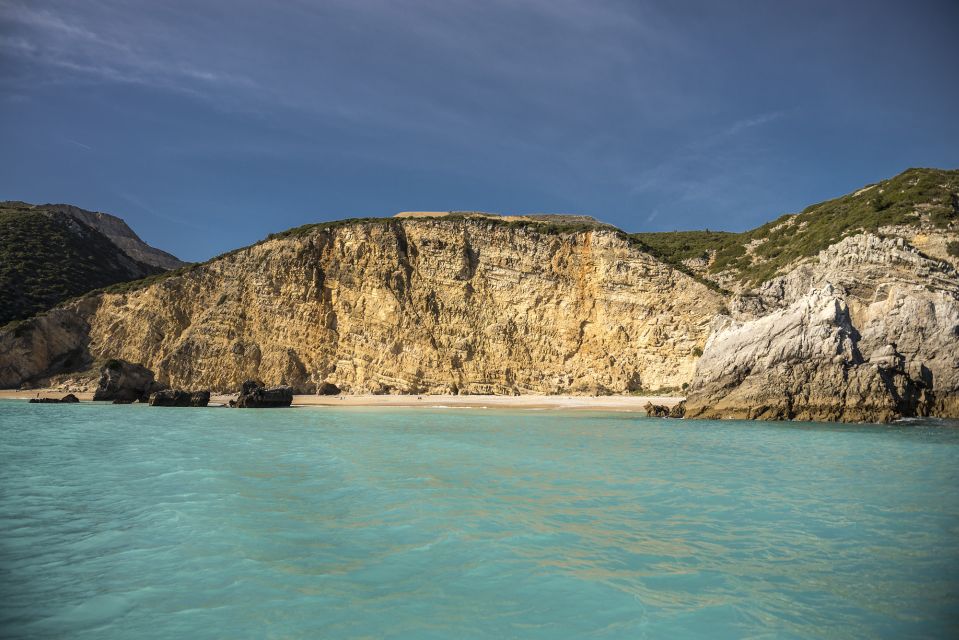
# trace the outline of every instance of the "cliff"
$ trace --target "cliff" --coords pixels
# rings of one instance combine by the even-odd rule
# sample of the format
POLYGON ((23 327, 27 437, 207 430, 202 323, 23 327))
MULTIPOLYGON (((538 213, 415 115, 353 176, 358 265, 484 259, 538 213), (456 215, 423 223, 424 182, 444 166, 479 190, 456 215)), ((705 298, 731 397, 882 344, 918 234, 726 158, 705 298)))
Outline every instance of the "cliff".
POLYGON ((957 191, 959 187, 959 172, 912 170, 890 180, 808 210, 807 214, 782 219, 770 229, 770 235, 800 228, 841 226, 832 239, 814 239, 823 248, 812 258, 799 253, 773 270, 776 275, 751 288, 755 271, 766 274, 777 257, 757 252, 756 236, 751 241, 756 263, 740 262, 737 280, 725 279, 740 291, 731 297, 726 312, 716 318, 689 390, 687 417, 826 420, 883 422, 905 416, 959 417, 959 278, 955 248, 959 243, 957 191), (874 214, 843 220, 849 211, 858 212, 864 207, 874 214))
POLYGON ((743 233, 693 232, 629 235, 586 216, 500 216, 475 212, 407 212, 393 219, 350 220, 299 227, 204 263, 88 295, 0 332, 0 388, 44 383, 60 373, 82 371, 101 359, 118 358, 148 366, 163 385, 233 391, 247 378, 292 386, 300 393, 334 385, 346 393, 613 394, 687 389, 687 417, 822 420, 883 422, 906 416, 959 416, 959 171, 916 169, 743 233))
POLYGON ((707 338, 710 321, 722 305, 721 295, 641 251, 621 232, 594 223, 552 224, 545 221, 508 221, 466 215, 441 218, 379 219, 309 226, 291 231, 139 288, 91 295, 26 322, 13 331, 0 334, 0 387, 14 386, 104 358, 119 358, 150 367, 160 382, 174 386, 234 390, 251 377, 309 392, 327 381, 348 392, 517 393, 620 393, 677 388, 692 378, 695 361, 707 338))

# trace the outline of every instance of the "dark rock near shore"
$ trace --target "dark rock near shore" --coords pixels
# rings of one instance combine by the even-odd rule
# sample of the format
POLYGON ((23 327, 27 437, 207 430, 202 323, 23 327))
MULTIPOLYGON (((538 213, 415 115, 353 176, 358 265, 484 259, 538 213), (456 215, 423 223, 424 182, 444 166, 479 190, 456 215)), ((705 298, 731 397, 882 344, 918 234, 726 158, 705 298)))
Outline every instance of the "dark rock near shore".
POLYGON ((338 386, 332 383, 325 381, 316 387, 316 395, 340 395, 342 391, 338 386))
POLYGON ((683 418, 685 414, 685 408, 686 406, 685 399, 671 408, 664 405, 655 405, 648 401, 644 408, 647 413, 648 417, 673 418, 683 418))
POLYGON ((135 401, 127 399, 126 399, 116 399, 112 401, 112 404, 118 404, 116 405, 125 404, 131 404, 135 401))
POLYGON ((659 417, 664 418, 669 417, 669 408, 663 405, 655 405, 648 401, 644 408, 648 417, 659 417))
POLYGON ((79 401, 75 395, 71 394, 68 394, 59 399, 53 398, 33 398, 29 400, 29 403, 41 403, 45 404, 62 403, 78 403, 79 401))
POLYGON ((672 407, 669 412, 669 418, 679 419, 685 416, 686 403, 685 399, 672 407))
POLYGON ((200 391, 190 392, 178 389, 157 391, 150 396, 149 405, 154 406, 195 407, 206 407, 210 399, 210 391, 200 391))
POLYGON ((161 388, 154 380, 154 373, 141 365, 117 359, 108 361, 102 368, 99 383, 93 398, 96 402, 106 400, 130 402, 139 400, 144 402, 148 400, 150 393, 161 388))
POLYGON ((293 396, 293 388, 285 385, 270 388, 266 388, 263 384, 256 381, 247 381, 243 383, 241 393, 235 402, 231 402, 231 406, 239 408, 271 408, 288 407, 292 404, 293 396))

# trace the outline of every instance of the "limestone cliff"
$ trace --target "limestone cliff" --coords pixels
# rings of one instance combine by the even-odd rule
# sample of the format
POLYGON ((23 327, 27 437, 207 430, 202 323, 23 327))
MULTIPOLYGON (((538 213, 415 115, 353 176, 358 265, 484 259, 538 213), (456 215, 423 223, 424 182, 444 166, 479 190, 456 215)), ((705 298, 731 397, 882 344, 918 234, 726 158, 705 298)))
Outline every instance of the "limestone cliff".
POLYGON ((900 237, 881 238, 867 233, 848 238, 820 252, 817 262, 802 264, 787 274, 767 282, 754 291, 731 299, 729 315, 718 316, 697 369, 687 404, 687 416, 884 422, 903 416, 959 416, 959 275, 950 263, 923 255, 900 237))
POLYGON ((289 385, 304 393, 327 381, 348 392, 521 393, 620 393, 677 388, 689 381, 713 317, 723 304, 720 294, 639 250, 623 232, 592 223, 561 227, 534 221, 512 222, 456 215, 445 218, 416 217, 352 222, 298 229, 131 291, 97 294, 63 306, 0 335, 0 387, 12 387, 107 357, 141 363, 156 372, 158 381, 176 387, 234 390, 246 379, 289 385))
POLYGON ((718 316, 690 387, 686 416, 883 422, 906 416, 959 417, 959 183, 959 171, 912 168, 895 177, 786 216, 753 231, 710 238, 717 249, 704 251, 699 236, 645 238, 675 260, 702 253, 705 263, 697 271, 734 291, 725 314, 718 316))

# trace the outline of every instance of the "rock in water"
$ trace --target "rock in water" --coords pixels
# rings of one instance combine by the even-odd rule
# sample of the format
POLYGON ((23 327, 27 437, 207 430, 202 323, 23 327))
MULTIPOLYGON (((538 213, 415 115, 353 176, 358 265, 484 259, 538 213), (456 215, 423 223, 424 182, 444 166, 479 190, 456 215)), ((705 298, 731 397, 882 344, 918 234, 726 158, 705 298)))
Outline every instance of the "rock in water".
POLYGON ((665 418, 670 417, 670 409, 663 405, 655 405, 648 401, 644 408, 648 417, 658 417, 665 418))
POLYGON ((79 401, 75 395, 71 394, 68 394, 59 399, 51 398, 33 398, 29 400, 29 403, 42 403, 46 404, 59 403, 78 403, 79 401))
POLYGON ((293 388, 285 385, 270 388, 266 388, 263 384, 256 381, 249 380, 243 383, 241 393, 235 402, 230 405, 239 408, 270 408, 289 407, 293 399, 293 388))
POLYGON ((679 419, 685 416, 686 403, 685 399, 672 407, 669 411, 669 418, 679 419))
POLYGON ((178 389, 172 389, 155 392, 151 395, 149 401, 150 406, 189 406, 190 395, 186 392, 178 389))
POLYGON ((153 406, 196 407, 205 407, 209 404, 210 395, 210 391, 200 391, 190 392, 178 389, 173 389, 169 390, 164 390, 153 393, 150 397, 149 404, 153 406))
POLYGON ((158 385, 154 379, 154 373, 141 365, 117 359, 111 359, 102 367, 99 383, 93 397, 94 401, 119 401, 124 402, 147 401, 151 392, 157 389, 158 385))

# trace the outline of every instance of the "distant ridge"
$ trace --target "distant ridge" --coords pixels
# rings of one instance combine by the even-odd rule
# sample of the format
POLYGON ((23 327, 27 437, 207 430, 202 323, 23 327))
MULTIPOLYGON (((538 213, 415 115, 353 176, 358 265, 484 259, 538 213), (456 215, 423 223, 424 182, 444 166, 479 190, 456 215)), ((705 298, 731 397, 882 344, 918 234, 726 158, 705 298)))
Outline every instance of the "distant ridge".
POLYGON ((16 201, 0 201, 0 325, 25 318, 48 309, 68 299, 98 288, 162 273, 186 264, 170 254, 145 244, 120 218, 108 214, 88 211, 69 205, 37 205, 16 201))
POLYGON ((45 204, 38 207, 51 211, 67 214, 96 229, 106 236, 132 258, 141 262, 167 270, 177 269, 188 264, 169 253, 153 247, 142 241, 139 237, 126 223, 123 219, 107 213, 88 211, 69 204, 45 204))

